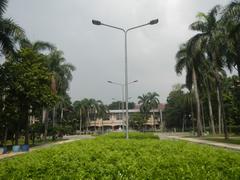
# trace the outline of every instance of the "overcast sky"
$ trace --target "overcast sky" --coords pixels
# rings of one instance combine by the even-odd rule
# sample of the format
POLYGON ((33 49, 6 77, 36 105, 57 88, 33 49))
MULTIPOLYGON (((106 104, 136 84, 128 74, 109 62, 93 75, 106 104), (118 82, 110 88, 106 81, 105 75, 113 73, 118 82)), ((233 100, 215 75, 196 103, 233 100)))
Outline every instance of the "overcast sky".
POLYGON ((154 91, 160 94, 160 101, 165 102, 168 95, 171 90, 173 85, 177 83, 184 83, 184 77, 178 77, 174 71, 175 60, 175 56, 178 46, 194 34, 188 28, 189 24, 196 20, 196 14, 199 12, 208 12, 211 8, 217 4, 223 5, 231 1, 229 0, 121 0, 10 0, 6 17, 12 17, 25 31, 31 41, 41 40, 50 42, 54 44, 65 53, 66 60, 74 65, 77 69, 73 74, 73 80, 71 84, 70 93, 72 100, 87 98, 92 98, 101 99, 105 103, 111 102, 112 98, 121 99, 121 88, 107 83, 108 80, 124 83, 124 37, 122 32, 102 26, 94 26, 91 22, 92 19, 97 19, 107 24, 127 28, 145 23, 152 19, 159 18, 159 24, 151 26, 147 26, 130 32, 128 37, 128 53, 129 81, 139 80, 139 82, 129 86, 129 96, 135 101, 137 101, 137 96, 154 91))

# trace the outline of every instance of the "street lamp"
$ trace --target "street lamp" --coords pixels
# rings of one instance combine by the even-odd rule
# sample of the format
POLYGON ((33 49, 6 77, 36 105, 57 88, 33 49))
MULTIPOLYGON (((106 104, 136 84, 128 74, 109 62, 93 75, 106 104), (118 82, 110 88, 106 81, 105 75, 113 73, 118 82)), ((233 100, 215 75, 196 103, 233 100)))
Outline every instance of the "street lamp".
POLYGON ((120 30, 124 32, 125 42, 125 91, 126 107, 126 139, 128 139, 128 73, 127 56, 127 33, 130 31, 144 26, 157 24, 158 23, 158 19, 155 19, 145 24, 140 25, 132 27, 132 28, 125 29, 123 28, 110 25, 102 23, 101 21, 96 20, 92 20, 92 23, 95 25, 102 25, 107 27, 116 29, 120 30))

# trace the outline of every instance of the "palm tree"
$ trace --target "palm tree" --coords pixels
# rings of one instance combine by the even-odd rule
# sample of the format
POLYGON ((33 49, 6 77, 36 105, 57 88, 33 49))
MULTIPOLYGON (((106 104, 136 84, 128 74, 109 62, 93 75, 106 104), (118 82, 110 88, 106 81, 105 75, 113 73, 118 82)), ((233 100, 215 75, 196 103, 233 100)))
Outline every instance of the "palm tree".
POLYGON ((145 94, 141 95, 143 96, 138 96, 139 102, 138 100, 138 104, 140 104, 140 109, 141 113, 144 115, 145 122, 147 119, 150 111, 150 107, 148 101, 148 96, 145 94))
POLYGON ((222 15, 221 21, 222 25, 226 31, 226 36, 228 48, 227 49, 228 54, 227 55, 227 61, 228 67, 231 71, 231 67, 236 67, 236 68, 238 72, 238 76, 240 76, 240 40, 240 18, 239 20, 240 12, 240 2, 239 0, 235 0, 233 1, 227 5, 223 12, 223 17, 222 15))
MULTIPOLYGON (((185 111, 189 108, 191 113, 192 114, 188 114, 186 115, 190 118, 191 116, 192 123, 192 127, 193 133, 195 132, 194 121, 194 113, 193 106, 197 103, 194 100, 194 94, 190 91, 186 92, 188 93, 184 93, 183 98, 183 104, 185 111)), ((186 85, 183 85, 181 89, 187 88, 186 87, 186 85)))
POLYGON ((16 49, 16 45, 15 41, 17 37, 26 37, 22 28, 16 24, 14 22, 11 18, 4 18, 3 15, 5 13, 7 6, 8 0, 1 0, 0 3, 0 55, 10 56, 15 55, 16 49))
POLYGON ((200 13, 199 12, 198 18, 199 16, 199 20, 190 25, 191 29, 199 32, 198 34, 194 36, 199 43, 201 44, 200 47, 204 58, 205 60, 205 56, 204 53, 206 52, 207 57, 210 62, 208 65, 208 69, 210 69, 214 75, 214 76, 216 83, 216 87, 218 103, 218 115, 219 133, 221 133, 223 117, 222 116, 222 103, 221 99, 222 94, 221 89, 221 84, 222 74, 224 74, 224 70, 223 69, 224 65, 223 56, 226 48, 225 43, 224 33, 223 29, 220 25, 218 17, 218 13, 220 9, 220 5, 218 5, 213 8, 212 8, 208 14, 200 13))
POLYGON ((159 94, 155 92, 152 93, 150 92, 147 93, 148 98, 148 102, 150 107, 151 110, 152 108, 153 114, 153 122, 154 130, 156 131, 155 115, 154 110, 154 109, 158 108, 158 107, 160 103, 158 98, 159 96, 159 94))
POLYGON ((91 105, 89 101, 90 100, 86 98, 82 100, 81 99, 82 108, 83 112, 82 110, 82 114, 84 114, 85 120, 85 124, 86 130, 88 133, 88 129, 90 124, 90 109, 91 105))
POLYGON ((98 100, 97 102, 98 106, 97 117, 102 119, 102 135, 104 130, 103 124, 103 120, 107 115, 108 111, 107 106, 105 106, 101 100, 98 100))
POLYGON ((210 92, 211 91, 213 90, 214 86, 216 86, 215 80, 215 76, 214 74, 209 67, 211 65, 209 61, 205 61, 203 64, 202 73, 202 81, 204 90, 202 90, 206 93, 208 102, 209 114, 210 120, 210 124, 212 131, 213 134, 216 134, 215 129, 214 119, 213 112, 212 104, 212 100, 210 92))
POLYGON ((196 51, 196 40, 198 37, 197 35, 189 40, 187 44, 184 44, 180 46, 180 50, 177 52, 176 56, 177 62, 175 68, 175 70, 177 74, 181 74, 184 68, 185 68, 186 72, 186 83, 187 87, 191 92, 192 88, 192 84, 193 85, 193 89, 196 101, 197 123, 197 134, 198 136, 202 136, 202 124, 201 119, 200 102, 198 86, 197 77, 198 66, 200 62, 199 59, 201 58, 199 52, 196 51))
MULTIPOLYGON (((66 91, 68 90, 70 81, 72 80, 72 71, 76 68, 72 65, 68 63, 65 63, 65 58, 63 57, 63 53, 64 52, 53 49, 48 56, 48 58, 47 62, 48 68, 52 75, 51 78, 51 88, 54 94, 56 94, 61 97, 67 96, 66 95, 66 91)), ((55 110, 56 108, 54 106, 53 111, 53 126, 55 123, 55 110)))
POLYGON ((73 105, 74 110, 76 113, 78 117, 78 113, 79 115, 79 129, 81 134, 82 126, 82 119, 84 108, 83 103, 82 102, 77 100, 77 101, 74 102, 73 105))

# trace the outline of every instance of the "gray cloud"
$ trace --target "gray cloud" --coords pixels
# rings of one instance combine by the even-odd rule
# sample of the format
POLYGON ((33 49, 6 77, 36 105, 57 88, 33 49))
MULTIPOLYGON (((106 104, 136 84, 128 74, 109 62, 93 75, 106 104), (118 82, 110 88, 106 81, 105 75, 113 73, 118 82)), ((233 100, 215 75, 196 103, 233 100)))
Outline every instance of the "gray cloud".
POLYGON ((160 100, 164 102, 173 85, 180 82, 184 83, 184 77, 177 77, 174 71, 175 59, 175 54, 180 44, 187 40, 194 33, 188 30, 189 24, 193 22, 198 12, 208 12, 215 4, 227 4, 230 0, 193 1, 195 0, 168 0, 166 1, 154 0, 52 0, 10 0, 7 15, 13 18, 20 25, 25 29, 27 34, 31 40, 42 40, 51 42, 57 45, 58 48, 64 51, 67 61, 75 65, 77 69, 74 73, 74 78, 71 84, 70 94, 73 100, 91 97, 102 100, 107 103, 111 102, 111 98, 121 98, 121 92, 120 87, 114 86, 105 82, 108 80, 124 82, 124 44, 122 32, 91 24, 91 19, 98 19, 106 23, 123 27, 129 27, 144 23, 154 18, 159 18, 159 24, 142 28, 129 33, 128 45, 129 59, 129 81, 138 79, 139 83, 130 86, 129 91, 129 95, 136 101, 137 96, 150 91, 157 91, 161 96, 160 100))

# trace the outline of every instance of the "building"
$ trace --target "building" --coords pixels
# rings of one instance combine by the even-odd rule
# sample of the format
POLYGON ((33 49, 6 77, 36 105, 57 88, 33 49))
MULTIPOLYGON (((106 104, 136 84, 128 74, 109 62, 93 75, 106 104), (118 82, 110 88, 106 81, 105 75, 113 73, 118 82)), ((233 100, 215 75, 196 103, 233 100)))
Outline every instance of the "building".
MULTIPOLYGON (((125 117, 126 110, 110 110, 109 113, 109 119, 105 120, 101 119, 96 119, 96 121, 91 121, 90 124, 89 129, 92 130, 104 130, 104 131, 108 130, 117 131, 121 131, 124 127, 126 123, 125 124, 126 115, 125 117)), ((164 110, 165 106, 164 104, 160 104, 158 108, 159 109, 150 110, 151 114, 149 118, 145 124, 144 123, 145 129, 155 129, 155 125, 157 130, 158 129, 159 129, 162 123, 163 118, 162 115, 162 111, 164 110), (153 118, 153 117, 153 112, 154 110, 155 118, 153 118)), ((134 113, 140 113, 140 106, 138 106, 134 109, 130 109, 128 110, 129 114, 129 116, 134 113)))

